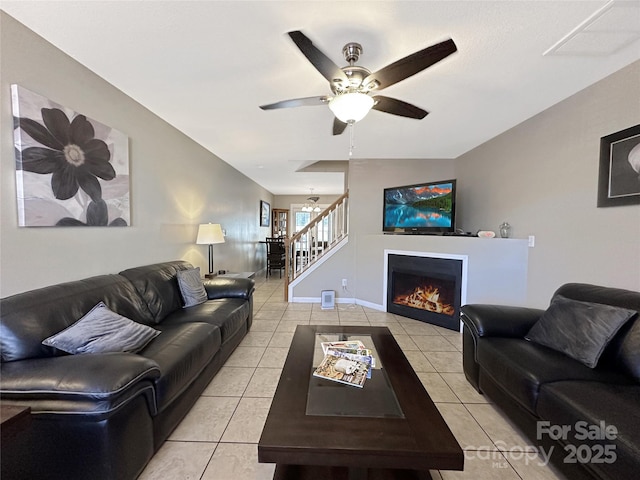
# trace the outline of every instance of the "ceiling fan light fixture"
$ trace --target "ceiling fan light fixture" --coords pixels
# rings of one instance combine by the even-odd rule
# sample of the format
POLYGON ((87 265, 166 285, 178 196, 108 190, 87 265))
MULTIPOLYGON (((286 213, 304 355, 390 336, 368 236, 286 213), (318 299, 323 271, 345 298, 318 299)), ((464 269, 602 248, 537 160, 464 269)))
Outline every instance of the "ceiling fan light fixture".
POLYGON ((357 122, 363 119, 374 105, 374 99, 367 94, 356 92, 337 95, 329 102, 329 107, 337 118, 344 123, 357 122))

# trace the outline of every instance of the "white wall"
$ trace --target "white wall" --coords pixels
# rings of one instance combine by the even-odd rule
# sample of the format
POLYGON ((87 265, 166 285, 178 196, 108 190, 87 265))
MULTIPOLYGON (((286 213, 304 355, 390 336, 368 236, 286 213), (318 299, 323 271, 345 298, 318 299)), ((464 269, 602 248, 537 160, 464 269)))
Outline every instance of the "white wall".
POLYGON ((0 11, 0 133, 0 174, 0 297, 42 286, 104 273, 114 273, 128 267, 182 258, 207 270, 207 247, 194 245, 198 223, 219 222, 227 232, 227 243, 214 246, 214 269, 253 271, 264 267, 264 250, 256 243, 269 234, 269 228, 259 228, 259 199, 273 203, 273 196, 267 191, 28 29, 4 13, 0 11), (129 136, 132 214, 130 227, 116 228, 99 227, 85 228, 71 227, 31 228, 17 227, 17 214, 10 86, 13 82, 123 132, 129 136))
POLYGON ((604 208, 596 208, 600 137, 640 123, 640 62, 636 62, 456 159, 456 175, 458 179, 458 219, 466 230, 495 229, 505 220, 512 224, 514 236, 522 238, 535 234, 537 245, 529 251, 528 304, 545 308, 555 288, 566 282, 585 282, 640 291, 640 205, 604 208))

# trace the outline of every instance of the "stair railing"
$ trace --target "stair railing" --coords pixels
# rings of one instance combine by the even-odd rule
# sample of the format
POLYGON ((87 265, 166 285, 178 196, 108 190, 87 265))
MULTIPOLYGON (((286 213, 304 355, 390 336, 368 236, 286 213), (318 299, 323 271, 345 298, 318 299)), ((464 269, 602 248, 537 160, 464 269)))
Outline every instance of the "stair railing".
POLYGON ((348 233, 348 190, 326 209, 320 213, 301 230, 285 241, 286 253, 286 263, 285 270, 288 274, 285 283, 285 301, 288 301, 288 285, 306 271, 319 259, 338 244, 348 233))

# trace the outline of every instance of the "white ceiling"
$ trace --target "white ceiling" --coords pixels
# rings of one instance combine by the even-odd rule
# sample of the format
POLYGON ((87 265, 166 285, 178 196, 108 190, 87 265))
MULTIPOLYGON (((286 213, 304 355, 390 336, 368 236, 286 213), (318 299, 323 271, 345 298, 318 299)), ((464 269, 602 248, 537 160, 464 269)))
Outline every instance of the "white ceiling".
POLYGON ((437 1, 109 1, 55 1, 1 0, 2 9, 274 194, 307 194, 312 187, 317 195, 343 192, 342 174, 321 172, 300 173, 295 171, 318 160, 349 160, 349 131, 337 137, 331 135, 333 117, 327 106, 261 111, 258 106, 286 99, 330 94, 328 85, 285 33, 300 29, 339 66, 345 65, 341 50, 347 42, 360 42, 365 49, 358 63, 374 71, 413 52, 452 37, 459 51, 428 69, 381 92, 414 104, 431 112, 423 121, 413 120, 373 111, 355 126, 353 158, 454 158, 640 58, 640 0, 609 2, 605 0, 437 1), (557 43, 581 25, 575 36, 565 42, 557 43), (599 10, 604 16, 585 22, 599 10), (542 54, 555 45, 553 53, 542 54))

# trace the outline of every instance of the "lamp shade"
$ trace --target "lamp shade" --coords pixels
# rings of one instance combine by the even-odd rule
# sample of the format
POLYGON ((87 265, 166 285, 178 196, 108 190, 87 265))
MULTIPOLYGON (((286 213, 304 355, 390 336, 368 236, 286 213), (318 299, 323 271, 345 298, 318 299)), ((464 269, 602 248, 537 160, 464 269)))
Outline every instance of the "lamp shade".
POLYGON ((209 223, 207 224, 200 224, 198 230, 196 244, 216 244, 225 242, 224 236, 220 224, 213 224, 209 223))
POLYGON ((374 99, 368 95, 363 93, 354 92, 335 96, 329 103, 329 107, 336 117, 341 121, 345 123, 353 122, 357 122, 363 119, 374 105, 374 99))

